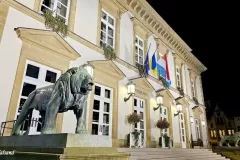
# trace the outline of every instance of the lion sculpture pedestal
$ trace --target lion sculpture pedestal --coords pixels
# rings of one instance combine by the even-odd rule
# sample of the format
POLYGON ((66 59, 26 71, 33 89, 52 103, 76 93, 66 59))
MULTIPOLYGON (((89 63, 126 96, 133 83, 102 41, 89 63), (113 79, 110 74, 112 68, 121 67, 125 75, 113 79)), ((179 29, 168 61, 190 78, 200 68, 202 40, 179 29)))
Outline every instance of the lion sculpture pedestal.
POLYGON ((101 136, 86 134, 71 134, 64 133, 60 134, 50 134, 34 135, 12 136, 6 136, 0 137, 0 150, 11 151, 15 150, 15 156, 0 156, 2 160, 29 160, 36 159, 53 160, 86 159, 93 159, 104 160, 108 159, 121 160, 128 160, 130 155, 123 153, 118 153, 117 148, 112 148, 112 141, 111 137, 105 136, 101 136))
MULTIPOLYGON (((12 136, 0 137, 0 150, 10 151, 15 150, 15 156, 1 156, 1 160, 7 159, 8 160, 17 160, 42 159, 46 160, 81 159, 95 159, 104 160, 108 159, 121 160, 129 160, 129 154, 122 153, 118 153, 116 148, 112 148, 112 137, 108 136, 89 135, 86 126, 86 121, 87 101, 89 92, 92 90, 93 83, 92 78, 84 67, 80 66, 80 67, 71 68, 60 77, 54 85, 36 89, 36 90, 31 93, 23 106, 23 108, 12 130, 12 136), (58 113, 66 112, 69 110, 73 110, 76 116, 77 123, 75 133, 77 134, 68 134, 66 133, 56 134, 56 118, 58 113), (26 135, 20 135, 20 130, 22 125, 29 115, 31 119, 32 109, 38 110, 43 118, 41 135, 27 135, 28 131, 27 130, 26 135)), ((72 125, 70 121, 68 125, 72 125)))

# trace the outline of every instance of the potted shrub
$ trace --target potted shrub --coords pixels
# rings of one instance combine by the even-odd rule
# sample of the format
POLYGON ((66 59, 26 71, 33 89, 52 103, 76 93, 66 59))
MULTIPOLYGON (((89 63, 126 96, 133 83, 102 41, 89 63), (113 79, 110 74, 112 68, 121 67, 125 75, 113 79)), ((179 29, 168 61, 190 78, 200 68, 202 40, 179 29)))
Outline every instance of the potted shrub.
POLYGON ((137 63, 136 62, 136 66, 138 70, 140 78, 141 77, 147 77, 146 73, 145 72, 145 65, 144 65, 137 63))
MULTIPOLYGON (((161 119, 157 121, 156 126, 158 128, 162 130, 168 128, 169 128, 170 125, 166 118, 162 119, 161 119)), ((161 135, 159 139, 159 146, 162 147, 162 138, 164 138, 165 143, 166 147, 170 147, 169 143, 170 141, 170 137, 167 136, 167 134, 163 134, 165 135, 161 135)))
POLYGON ((163 120, 161 119, 157 121, 156 126, 156 127, 160 129, 164 129, 169 128, 169 124, 170 125, 168 121, 167 121, 165 117, 163 120))
POLYGON ((68 33, 68 27, 65 23, 64 19, 61 17, 57 15, 55 16, 53 16, 53 12, 51 11, 46 11, 44 14, 45 20, 45 24, 46 28, 49 28, 56 32, 60 34, 64 37, 66 37, 68 33))
POLYGON ((116 59, 116 55, 114 49, 109 45, 104 45, 103 47, 105 58, 108 60, 115 60, 116 59))
MULTIPOLYGON (((139 123, 141 121, 142 117, 136 113, 134 112, 132 113, 127 116, 127 120, 129 124, 133 125, 134 128, 135 124, 139 123)), ((131 133, 132 134, 133 134, 134 138, 135 142, 134 140, 135 147, 138 146, 138 143, 140 132, 139 132, 135 130, 132 132, 131 133)), ((129 142, 128 142, 130 145, 130 134, 129 135, 129 140, 128 138, 129 142)))
POLYGON ((170 137, 166 134, 163 135, 166 147, 170 147, 170 137))

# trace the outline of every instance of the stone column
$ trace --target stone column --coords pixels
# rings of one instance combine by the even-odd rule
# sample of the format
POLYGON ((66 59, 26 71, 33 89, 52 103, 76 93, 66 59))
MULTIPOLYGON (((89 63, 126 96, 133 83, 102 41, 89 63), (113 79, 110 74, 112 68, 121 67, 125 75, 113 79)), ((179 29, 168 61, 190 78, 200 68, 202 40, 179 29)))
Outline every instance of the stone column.
POLYGON ((75 17, 76 14, 77 0, 71 0, 70 5, 69 15, 68 22, 68 29, 73 32, 74 32, 75 17))

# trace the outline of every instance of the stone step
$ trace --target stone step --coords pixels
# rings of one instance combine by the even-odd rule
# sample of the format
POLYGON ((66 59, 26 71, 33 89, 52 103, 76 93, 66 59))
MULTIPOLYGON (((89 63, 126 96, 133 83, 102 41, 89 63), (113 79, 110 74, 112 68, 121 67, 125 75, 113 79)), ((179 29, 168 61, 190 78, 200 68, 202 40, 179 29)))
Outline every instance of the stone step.
POLYGON ((153 151, 158 152, 165 152, 163 153, 168 152, 189 152, 187 153, 192 152, 197 152, 195 153, 199 152, 203 153, 208 152, 212 152, 211 150, 207 149, 199 150, 201 149, 170 149, 154 148, 118 148, 118 152, 155 152, 153 151))
POLYGON ((131 155, 130 160, 151 160, 149 159, 154 160, 231 160, 223 157, 209 157, 205 158, 193 157, 187 157, 189 158, 183 157, 179 157, 175 158, 177 157, 172 158, 174 157, 160 158, 155 158, 147 157, 141 158, 133 156, 132 157, 131 155))
POLYGON ((226 158, 221 156, 216 153, 213 153, 212 150, 208 149, 188 149, 174 148, 170 149, 158 148, 118 148, 118 152, 131 153, 130 160, 230 160, 226 158))
MULTIPOLYGON (((191 155, 189 156, 198 155, 204 155, 201 153, 187 153, 173 152, 167 152, 163 153, 155 152, 126 152, 129 153, 134 156, 136 155, 140 155, 138 156, 143 155, 173 155, 173 154, 178 156, 185 155, 191 155)), ((217 155, 216 153, 208 152, 206 153, 203 154, 205 155, 217 155)))
POLYGON ((215 154, 211 155, 184 155, 178 156, 180 155, 176 155, 172 154, 174 155, 139 155, 141 156, 137 155, 131 155, 131 157, 138 157, 138 159, 156 159, 163 158, 161 159, 170 158, 178 158, 180 157, 186 159, 201 159, 216 158, 224 158, 219 155, 213 155, 215 154))
POLYGON ((143 151, 141 152, 137 151, 133 151, 131 152, 118 152, 121 153, 128 153, 139 154, 143 155, 141 154, 150 154, 148 155, 153 154, 175 154, 182 155, 183 154, 196 155, 200 154, 200 155, 204 154, 208 155, 209 154, 213 154, 213 152, 173 152, 175 151, 169 152, 164 152, 150 151, 151 152, 147 151, 143 151))

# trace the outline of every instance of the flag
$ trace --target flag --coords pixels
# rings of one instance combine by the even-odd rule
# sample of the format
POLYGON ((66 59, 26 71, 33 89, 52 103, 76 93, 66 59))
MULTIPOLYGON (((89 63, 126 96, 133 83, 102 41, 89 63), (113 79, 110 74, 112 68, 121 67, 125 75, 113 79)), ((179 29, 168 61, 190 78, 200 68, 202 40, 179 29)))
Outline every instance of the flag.
POLYGON ((159 76, 160 76, 166 80, 166 85, 169 86, 171 85, 170 75, 169 72, 167 59, 167 55, 165 54, 163 57, 158 60, 157 65, 157 70, 159 74, 159 76))
POLYGON ((151 60, 150 61, 150 67, 152 68, 150 68, 155 76, 157 76, 157 68, 156 55, 155 54, 159 47, 159 45, 158 45, 152 56, 151 60))
POLYGON ((146 58, 144 62, 145 70, 144 70, 147 76, 148 75, 149 75, 150 66, 149 65, 149 59, 148 55, 150 47, 151 47, 151 43, 150 43, 147 54, 146 53, 146 58))

